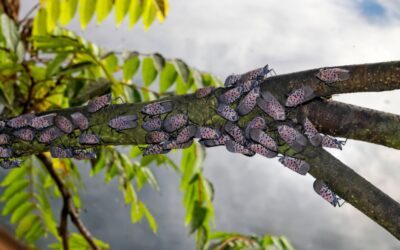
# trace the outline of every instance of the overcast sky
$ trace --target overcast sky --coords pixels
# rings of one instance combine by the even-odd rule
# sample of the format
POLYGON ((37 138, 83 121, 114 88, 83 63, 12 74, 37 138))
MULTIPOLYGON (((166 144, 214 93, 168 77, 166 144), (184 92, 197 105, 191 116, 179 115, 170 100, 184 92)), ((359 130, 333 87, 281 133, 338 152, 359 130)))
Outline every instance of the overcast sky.
MULTIPOLYGON (((68 26, 90 40, 110 50, 138 50, 142 52, 159 52, 169 58, 179 57, 195 68, 218 75, 222 79, 233 72, 241 73, 268 63, 278 74, 325 66, 396 60, 400 60, 400 0, 365 1, 333 0, 284 0, 280 1, 264 0, 173 0, 167 20, 162 24, 155 24, 146 32, 139 26, 129 31, 126 22, 119 29, 115 28, 114 16, 110 16, 104 24, 96 26, 93 21, 83 33, 76 22, 68 26)), ((348 204, 341 208, 333 208, 314 193, 311 176, 302 177, 281 166, 277 161, 258 157, 248 158, 230 153, 223 149, 210 149, 205 164, 205 175, 215 184, 216 229, 245 233, 286 235, 298 249, 399 249, 399 242, 379 226, 348 204)), ((132 225, 128 221, 129 212, 118 193, 116 183, 107 186, 103 185, 102 179, 88 179, 89 185, 85 194, 86 210, 84 217, 93 234, 113 244, 114 249, 194 249, 194 243, 183 226, 184 214, 178 178, 172 171, 154 168, 161 185, 160 193, 146 189, 140 195, 149 205, 160 225, 158 236, 153 236, 146 224, 132 225)), ((400 153, 396 150, 361 142, 349 141, 342 151, 333 153, 357 172, 394 198, 399 201, 400 195, 398 184, 400 179, 399 163, 400 153)), ((334 96, 337 100, 399 114, 400 100, 398 91, 381 93, 357 94, 334 96)), ((88 172, 87 168, 83 168, 84 173, 88 172)))

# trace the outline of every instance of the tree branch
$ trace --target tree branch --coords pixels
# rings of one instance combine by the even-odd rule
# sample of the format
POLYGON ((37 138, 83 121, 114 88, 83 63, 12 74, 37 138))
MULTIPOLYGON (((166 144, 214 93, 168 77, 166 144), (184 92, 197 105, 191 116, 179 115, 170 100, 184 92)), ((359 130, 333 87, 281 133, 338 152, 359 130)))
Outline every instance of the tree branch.
POLYGON ((71 200, 71 195, 61 179, 56 172, 54 168, 52 163, 51 158, 42 153, 37 156, 43 163, 52 178, 55 182, 63 198, 63 206, 61 214, 59 233, 62 239, 63 247, 65 249, 69 249, 68 244, 67 218, 68 213, 70 216, 72 221, 91 247, 91 248, 96 250, 99 249, 94 240, 91 234, 82 222, 79 217, 79 215, 71 200))

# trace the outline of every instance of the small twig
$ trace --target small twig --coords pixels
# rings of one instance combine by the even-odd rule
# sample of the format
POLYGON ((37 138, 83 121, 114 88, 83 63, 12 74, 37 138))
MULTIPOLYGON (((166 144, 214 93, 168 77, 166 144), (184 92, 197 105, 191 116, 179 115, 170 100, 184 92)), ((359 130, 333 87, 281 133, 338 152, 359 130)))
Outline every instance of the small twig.
POLYGON ((25 22, 33 12, 34 11, 41 5, 38 3, 32 7, 26 14, 18 23, 19 24, 21 24, 25 22))
POLYGON ((234 236, 227 239, 222 242, 221 245, 217 246, 219 247, 215 249, 218 250, 224 250, 227 245, 231 242, 238 241, 238 240, 246 242, 250 244, 256 241, 254 240, 244 236, 236 235, 238 236, 234 236))

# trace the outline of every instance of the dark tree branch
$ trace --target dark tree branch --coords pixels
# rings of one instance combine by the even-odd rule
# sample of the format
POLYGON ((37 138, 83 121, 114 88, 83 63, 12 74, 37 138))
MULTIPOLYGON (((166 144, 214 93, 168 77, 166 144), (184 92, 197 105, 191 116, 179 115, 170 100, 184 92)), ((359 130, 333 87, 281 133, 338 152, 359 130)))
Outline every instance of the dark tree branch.
POLYGON ((67 216, 70 215, 72 221, 91 247, 91 248, 96 250, 99 249, 94 240, 93 237, 86 227, 82 222, 79 217, 79 215, 71 200, 71 195, 61 179, 56 172, 54 168, 52 163, 51 158, 42 153, 37 156, 43 163, 45 167, 56 184, 63 198, 63 205, 60 222, 59 233, 62 239, 62 242, 64 249, 69 249, 68 244, 67 216))

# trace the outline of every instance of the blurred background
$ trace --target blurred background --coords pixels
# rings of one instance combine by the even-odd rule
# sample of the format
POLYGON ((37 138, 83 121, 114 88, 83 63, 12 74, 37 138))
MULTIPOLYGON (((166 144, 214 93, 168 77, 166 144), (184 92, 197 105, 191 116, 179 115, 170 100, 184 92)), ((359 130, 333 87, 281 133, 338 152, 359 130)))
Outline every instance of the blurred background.
MULTIPOLYGON (((223 79, 231 73, 241 73, 268 64, 279 74, 326 66, 400 60, 400 0, 394 0, 306 0, 302 1, 242 0, 170 0, 170 12, 164 24, 155 24, 146 32, 139 24, 129 31, 127 21, 116 29, 113 14, 99 27, 92 21, 85 31, 81 30, 77 21, 67 26, 89 40, 109 50, 122 51, 126 49, 144 52, 159 52, 167 58, 181 58, 193 67, 216 75, 223 79)), ((204 165, 205 176, 213 182, 215 189, 215 226, 217 230, 234 231, 246 234, 261 234, 286 235, 296 248, 312 250, 323 249, 400 249, 399 241, 349 204, 335 208, 314 193, 312 186, 314 178, 310 176, 303 177, 281 166, 278 161, 256 156, 251 158, 229 153, 223 148, 208 149, 204 165)), ((160 192, 146 188, 138 195, 148 206, 158 222, 159 228, 157 235, 153 234, 146 223, 132 225, 129 218, 130 208, 125 206, 122 195, 118 191, 117 179, 106 186, 102 178, 89 178, 89 167, 82 165, 82 172, 88 187, 81 193, 85 208, 81 218, 95 236, 111 244, 112 249, 195 249, 195 241, 184 226, 183 196, 179 189, 180 177, 170 169, 153 167, 160 184, 160 192)), ((395 150, 376 145, 349 140, 342 151, 331 151, 334 155, 393 198, 400 202, 399 182, 400 178, 399 164, 400 153, 395 150)), ((381 93, 353 94, 333 96, 337 100, 384 111, 400 114, 399 90, 381 93)), ((22 1, 22 14, 26 13, 37 1, 22 1)))

